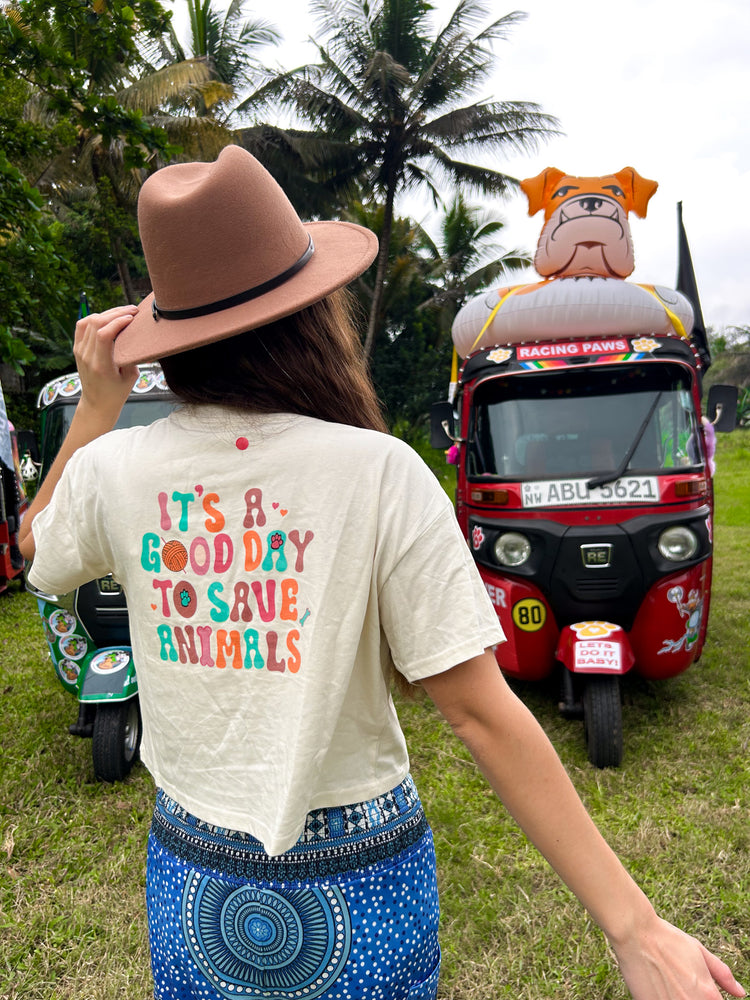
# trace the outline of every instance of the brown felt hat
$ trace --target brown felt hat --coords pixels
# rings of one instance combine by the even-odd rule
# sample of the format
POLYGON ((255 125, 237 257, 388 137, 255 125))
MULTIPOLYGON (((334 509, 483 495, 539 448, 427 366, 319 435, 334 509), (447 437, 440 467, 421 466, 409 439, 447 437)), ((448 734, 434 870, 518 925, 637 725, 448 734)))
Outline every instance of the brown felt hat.
POLYGON ((341 221, 302 222, 281 188, 260 163, 240 146, 227 146, 213 163, 195 162, 171 165, 160 169, 143 184, 138 203, 139 230, 153 291, 139 306, 137 315, 115 341, 114 358, 118 365, 154 360, 220 340, 287 316, 319 300, 365 271, 377 255, 378 238, 364 227, 341 221))

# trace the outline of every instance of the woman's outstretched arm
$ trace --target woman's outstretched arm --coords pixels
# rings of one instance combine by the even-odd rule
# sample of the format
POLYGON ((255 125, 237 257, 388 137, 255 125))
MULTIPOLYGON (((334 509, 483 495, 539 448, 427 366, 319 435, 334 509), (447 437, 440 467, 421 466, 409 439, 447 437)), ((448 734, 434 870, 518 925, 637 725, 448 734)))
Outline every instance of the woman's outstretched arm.
POLYGON ((719 987, 737 998, 746 995, 726 965, 693 938, 659 917, 645 895, 637 886, 591 820, 558 757, 538 722, 508 687, 490 650, 422 683, 430 697, 468 749, 493 788, 515 820, 590 913, 613 947, 623 976, 634 1000, 719 1000, 719 987))

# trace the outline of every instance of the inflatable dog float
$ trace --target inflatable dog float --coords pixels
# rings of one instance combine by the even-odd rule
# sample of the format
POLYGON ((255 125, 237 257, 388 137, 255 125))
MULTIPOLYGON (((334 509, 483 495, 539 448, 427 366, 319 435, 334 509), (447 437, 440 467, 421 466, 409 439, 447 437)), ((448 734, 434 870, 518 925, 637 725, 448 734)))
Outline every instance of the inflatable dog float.
POLYGON ((604 177, 574 177, 552 167, 520 184, 527 197, 531 217, 543 209, 545 218, 533 264, 543 280, 535 283, 505 287, 483 293, 467 302, 456 315, 452 329, 453 342, 461 358, 480 348, 546 338, 652 334, 674 334, 687 338, 693 327, 693 310, 687 298, 676 290, 661 286, 631 283, 624 280, 635 268, 628 213, 645 218, 648 203, 658 184, 641 176, 630 166, 604 177))

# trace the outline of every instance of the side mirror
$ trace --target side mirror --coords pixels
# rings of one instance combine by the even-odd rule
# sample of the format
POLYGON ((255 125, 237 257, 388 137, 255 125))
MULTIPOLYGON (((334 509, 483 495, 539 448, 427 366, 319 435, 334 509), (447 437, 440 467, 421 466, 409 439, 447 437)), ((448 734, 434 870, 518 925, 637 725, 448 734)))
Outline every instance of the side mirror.
POLYGON ((450 448, 455 442, 455 419, 453 406, 450 402, 446 401, 433 404, 430 411, 430 443, 433 448, 444 450, 450 448))
POLYGON ((717 432, 732 432, 737 426, 737 413, 738 391, 737 387, 723 384, 716 384, 710 387, 708 398, 706 416, 717 432))

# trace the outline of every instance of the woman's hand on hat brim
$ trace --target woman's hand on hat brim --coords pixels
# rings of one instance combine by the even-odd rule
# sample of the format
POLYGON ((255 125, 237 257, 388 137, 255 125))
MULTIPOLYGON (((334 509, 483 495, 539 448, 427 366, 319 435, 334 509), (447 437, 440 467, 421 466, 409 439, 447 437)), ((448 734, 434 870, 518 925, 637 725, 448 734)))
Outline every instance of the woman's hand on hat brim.
POLYGON ((85 410, 88 417, 107 430, 112 428, 138 376, 139 372, 137 365, 119 366, 114 363, 113 351, 115 339, 129 324, 137 312, 136 306, 118 306, 98 314, 92 314, 79 320, 75 330, 74 355, 81 382, 81 401, 79 405, 85 410))

